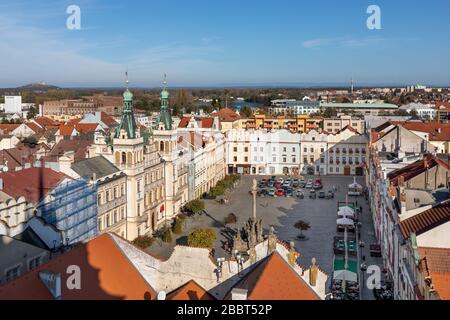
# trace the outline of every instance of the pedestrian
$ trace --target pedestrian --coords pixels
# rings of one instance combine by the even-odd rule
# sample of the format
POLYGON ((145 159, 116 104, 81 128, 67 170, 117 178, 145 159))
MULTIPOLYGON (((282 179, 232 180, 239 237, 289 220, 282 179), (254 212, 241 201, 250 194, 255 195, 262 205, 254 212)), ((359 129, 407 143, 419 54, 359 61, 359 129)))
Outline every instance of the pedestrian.
POLYGON ((214 257, 215 257, 215 250, 213 247, 211 250, 211 256, 214 257))
POLYGON ((360 206, 360 213, 362 213, 362 206, 360 206))

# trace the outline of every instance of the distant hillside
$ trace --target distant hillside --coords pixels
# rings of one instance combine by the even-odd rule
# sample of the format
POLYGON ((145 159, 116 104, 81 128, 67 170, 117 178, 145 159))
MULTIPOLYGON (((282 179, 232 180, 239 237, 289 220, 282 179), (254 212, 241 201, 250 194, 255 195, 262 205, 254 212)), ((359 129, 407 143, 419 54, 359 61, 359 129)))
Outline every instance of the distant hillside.
POLYGON ((15 88, 18 90, 22 90, 39 91, 46 91, 54 89, 59 89, 59 87, 53 85, 49 85, 44 83, 31 83, 33 84, 29 84, 19 87, 15 88))

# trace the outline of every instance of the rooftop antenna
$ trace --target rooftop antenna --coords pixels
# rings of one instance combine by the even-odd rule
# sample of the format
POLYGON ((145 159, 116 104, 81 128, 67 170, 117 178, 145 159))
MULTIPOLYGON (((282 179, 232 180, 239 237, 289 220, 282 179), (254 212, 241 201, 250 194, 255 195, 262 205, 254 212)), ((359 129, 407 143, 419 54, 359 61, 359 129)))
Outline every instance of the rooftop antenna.
POLYGON ((127 66, 125 73, 126 82, 125 80, 126 88, 127 90, 129 85, 128 72, 128 67, 127 66))
POLYGON ((354 82, 352 77, 351 80, 351 93, 354 93, 354 82))

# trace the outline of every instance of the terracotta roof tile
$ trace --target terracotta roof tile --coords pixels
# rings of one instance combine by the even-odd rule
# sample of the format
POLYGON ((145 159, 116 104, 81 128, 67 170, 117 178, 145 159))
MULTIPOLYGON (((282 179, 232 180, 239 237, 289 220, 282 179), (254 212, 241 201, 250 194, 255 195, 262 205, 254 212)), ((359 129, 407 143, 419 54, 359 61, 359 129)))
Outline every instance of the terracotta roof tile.
POLYGON ((424 159, 417 161, 407 166, 392 172, 387 175, 390 181, 390 183, 397 187, 399 179, 402 176, 405 182, 413 178, 429 169, 433 168, 438 165, 444 168, 445 170, 450 171, 450 166, 446 163, 440 159, 430 154, 424 155, 424 159))
POLYGON ((432 283, 440 298, 444 300, 450 300, 450 249, 446 248, 433 248, 419 247, 418 249, 420 258, 422 259, 422 266, 424 267, 426 276, 430 276, 432 280, 432 283))
POLYGON ((423 132, 429 134, 429 141, 450 141, 450 123, 426 122, 402 122, 398 124, 407 129, 413 131, 423 132))
MULTIPOLYGON (((279 254, 278 252, 274 252, 268 257, 259 262, 257 266, 240 280, 234 287, 248 290, 247 300, 321 300, 312 289, 292 268, 279 254)), ((228 300, 231 298, 231 290, 227 295, 228 300)))
POLYGON ((233 122, 240 119, 241 117, 236 112, 229 108, 223 108, 218 111, 211 114, 211 116, 215 117, 217 116, 221 122, 233 122))
POLYGON ((62 279, 62 300, 91 300, 124 299, 136 300, 149 299, 155 299, 157 293, 144 279, 116 244, 110 235, 104 234, 88 242, 80 245, 66 253, 54 259, 17 279, 0 286, 0 300, 43 300, 52 299, 51 295, 39 278, 38 273, 42 271, 49 271, 61 273, 62 279), (68 278, 67 269, 71 265, 78 265, 81 270, 81 290, 69 290, 65 284, 68 278))
POLYGON ((63 174, 52 170, 48 168, 39 168, 34 167, 12 172, 0 173, 0 178, 3 179, 3 192, 15 198, 22 196, 29 202, 35 204, 44 198, 48 192, 52 190, 67 177, 63 174))
POLYGON ((411 233, 415 233, 417 235, 421 234, 438 226, 449 221, 450 221, 450 200, 449 200, 428 210, 422 212, 400 222, 400 229, 404 238, 407 239, 410 237, 411 233))
POLYGON ((93 144, 92 140, 73 139, 71 140, 62 140, 57 143, 52 149, 49 154, 47 159, 51 159, 53 160, 60 156, 69 151, 75 151, 75 162, 86 158, 87 149, 93 144))

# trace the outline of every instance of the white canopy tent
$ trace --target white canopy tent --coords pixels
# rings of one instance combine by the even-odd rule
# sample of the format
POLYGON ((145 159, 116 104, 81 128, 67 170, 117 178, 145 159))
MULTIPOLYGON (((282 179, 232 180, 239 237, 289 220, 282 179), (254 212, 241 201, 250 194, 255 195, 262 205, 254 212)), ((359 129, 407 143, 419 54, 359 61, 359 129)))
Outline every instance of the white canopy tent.
POLYGON ((352 208, 348 206, 343 206, 345 207, 340 207, 339 206, 338 215, 343 216, 350 216, 354 217, 355 212, 352 208))
POLYGON ((342 280, 354 282, 357 282, 357 274, 348 270, 336 270, 338 271, 334 271, 333 279, 338 280, 342 280))
POLYGON ((354 226, 354 221, 350 219, 346 218, 339 218, 341 219, 337 219, 337 225, 344 226, 354 226))

